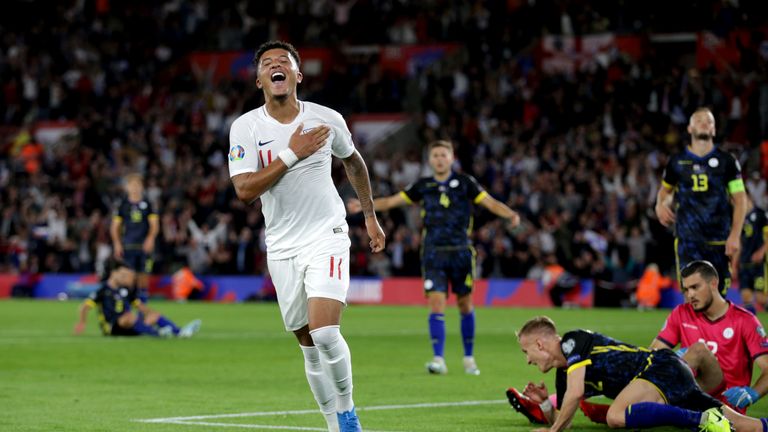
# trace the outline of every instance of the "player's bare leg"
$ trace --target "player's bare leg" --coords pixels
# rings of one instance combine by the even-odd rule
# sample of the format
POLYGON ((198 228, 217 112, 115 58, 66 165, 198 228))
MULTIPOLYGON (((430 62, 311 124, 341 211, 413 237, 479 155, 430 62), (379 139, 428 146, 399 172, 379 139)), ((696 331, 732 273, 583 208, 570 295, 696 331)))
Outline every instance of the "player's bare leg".
POLYGON ((309 332, 311 337, 320 354, 320 361, 324 365, 327 376, 335 387, 336 395, 336 411, 338 415, 339 428, 341 432, 360 430, 360 424, 354 409, 354 404, 352 395, 353 389, 351 354, 347 343, 341 334, 339 324, 344 304, 336 300, 318 297, 308 298, 309 332))
POLYGON ((464 349, 464 354, 463 365, 466 373, 470 375, 479 375, 480 373, 473 355, 474 338, 475 330, 475 323, 474 308, 471 293, 463 295, 457 297, 457 302, 461 318, 461 327, 464 349))
POLYGON ((693 370, 697 372, 696 380, 699 385, 706 393, 710 393, 721 385, 723 378, 723 373, 717 360, 713 353, 709 350, 705 344, 698 342, 689 347, 682 357, 693 370))
POLYGON ((628 406, 641 401, 648 402, 665 403, 663 398, 655 386, 644 380, 634 380, 622 390, 610 406, 605 420, 610 428, 622 428, 626 426, 626 422, 625 413, 628 406))
POLYGON ((445 326, 444 315, 447 301, 447 297, 446 293, 435 291, 428 292, 428 302, 430 310, 429 324, 430 336, 433 349, 433 359, 425 365, 430 374, 447 374, 447 368, 443 354, 445 339, 445 326))
POLYGON ((759 419, 740 414, 726 405, 724 405, 720 408, 723 414, 731 423, 736 432, 761 432, 765 431, 763 423, 765 422, 768 427, 768 419, 759 419))

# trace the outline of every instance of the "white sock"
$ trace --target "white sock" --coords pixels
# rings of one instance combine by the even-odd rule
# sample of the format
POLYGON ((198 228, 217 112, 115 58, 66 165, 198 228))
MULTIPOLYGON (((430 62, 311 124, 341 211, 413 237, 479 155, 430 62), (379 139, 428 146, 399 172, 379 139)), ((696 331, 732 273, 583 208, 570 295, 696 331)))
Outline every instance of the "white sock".
POLYGON ((327 423, 329 432, 339 432, 338 419, 336 413, 336 390, 323 369, 320 358, 320 354, 316 346, 309 347, 300 345, 304 356, 305 373, 312 392, 327 423))
POLYGON ((326 366, 330 380, 335 384, 337 395, 337 404, 336 408, 338 412, 343 412, 350 411, 354 406, 352 395, 353 384, 352 379, 351 356, 349 348, 345 340, 341 334, 338 325, 319 328, 309 332, 320 353, 321 360, 326 366))

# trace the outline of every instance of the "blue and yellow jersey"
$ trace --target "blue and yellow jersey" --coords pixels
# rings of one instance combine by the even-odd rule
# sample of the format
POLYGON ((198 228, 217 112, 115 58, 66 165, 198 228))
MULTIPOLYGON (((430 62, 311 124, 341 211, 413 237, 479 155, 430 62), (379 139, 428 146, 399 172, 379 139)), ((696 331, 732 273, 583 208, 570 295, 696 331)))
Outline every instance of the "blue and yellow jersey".
POLYGON ((110 334, 112 327, 116 325, 118 318, 125 313, 131 310, 132 307, 137 306, 140 302, 137 297, 134 289, 122 287, 116 288, 111 287, 104 281, 99 289, 91 294, 85 303, 98 310, 100 328, 104 334, 110 334))
POLYGON ((751 211, 746 215, 741 237, 742 247, 740 257, 740 262, 743 265, 752 265, 751 258, 754 253, 763 246, 765 236, 768 232, 768 218, 765 211, 757 207, 753 207, 751 211))
POLYGON ((715 243, 724 242, 729 234, 732 221, 732 208, 729 195, 745 190, 738 162, 729 154, 715 147, 709 154, 700 157, 687 150, 671 157, 666 167, 663 178, 663 187, 675 191, 676 201, 676 237, 689 242, 715 243))
POLYGON ((125 198, 118 206, 113 218, 121 223, 123 247, 126 249, 140 249, 149 231, 149 219, 159 217, 153 209, 149 201, 143 200, 136 202, 132 202, 125 198))
POLYGON ((424 226, 423 248, 427 250, 438 249, 455 249, 469 247, 470 243, 468 236, 472 229, 473 217, 473 206, 481 201, 487 194, 474 178, 468 175, 453 173, 445 182, 439 182, 432 177, 426 177, 420 179, 400 193, 407 203, 421 203, 424 226))
POLYGON ((562 402, 567 386, 567 375, 578 368, 586 368, 585 375, 585 398, 597 395, 602 395, 613 399, 646 367, 651 351, 647 349, 624 343, 598 333, 594 333, 587 330, 575 330, 564 334, 561 341, 561 350, 567 361, 567 366, 556 371, 556 386, 558 397, 558 405, 562 402))

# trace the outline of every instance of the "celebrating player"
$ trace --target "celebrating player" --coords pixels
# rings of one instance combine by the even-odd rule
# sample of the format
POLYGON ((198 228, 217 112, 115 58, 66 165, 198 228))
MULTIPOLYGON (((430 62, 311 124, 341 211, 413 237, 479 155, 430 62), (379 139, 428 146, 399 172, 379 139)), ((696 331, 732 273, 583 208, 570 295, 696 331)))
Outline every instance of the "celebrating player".
POLYGON ((276 289, 280 308, 286 329, 295 333, 304 355, 307 380, 330 430, 357 431, 361 429, 352 398, 352 372, 350 350, 340 331, 340 321, 349 284, 349 239, 345 208, 331 177, 332 155, 341 158, 350 181, 360 199, 372 251, 379 252, 385 247, 385 238, 375 214, 366 164, 354 147, 349 130, 340 114, 324 106, 297 100, 296 88, 303 78, 298 52, 291 44, 273 40, 258 48, 254 60, 257 71, 256 86, 264 92, 265 105, 241 115, 232 125, 230 135, 229 172, 239 199, 249 204, 261 196, 265 221, 269 271, 276 289))
POLYGON ((738 269, 740 293, 744 307, 752 313, 756 313, 754 303, 759 302, 764 308, 768 301, 768 287, 766 283, 768 261, 766 257, 766 250, 768 246, 766 239, 768 235, 768 219, 764 210, 755 206, 751 198, 747 195, 747 212, 742 233, 742 249, 739 260, 738 269))
POLYGON ((743 416, 702 391, 697 385, 689 368, 672 350, 664 349, 654 351, 624 343, 601 334, 583 330, 570 331, 560 337, 552 320, 541 315, 526 322, 516 335, 528 363, 536 366, 544 373, 556 368, 557 410, 547 402, 549 396, 546 386, 529 384, 526 388, 525 397, 541 405, 551 426, 538 431, 561 431, 570 424, 582 398, 598 395, 603 395, 614 400, 607 412, 607 424, 613 428, 648 428, 660 426, 677 426, 702 431, 730 431, 732 424, 737 431, 768 431, 768 420, 743 416))
POLYGON ((82 303, 79 313, 79 319, 74 328, 74 334, 81 334, 85 328, 88 312, 94 308, 98 309, 100 327, 104 335, 119 336, 133 336, 144 335, 170 337, 171 336, 190 337, 198 331, 201 324, 201 320, 194 320, 182 328, 177 327, 174 323, 159 313, 146 307, 136 295, 135 283, 136 273, 133 268, 123 261, 117 260, 111 263, 111 270, 106 280, 102 283, 101 287, 82 303), (132 308, 136 308, 139 313, 134 313, 132 308))
POLYGON ((712 263, 718 271, 720 292, 725 295, 730 285, 731 278, 729 257, 738 257, 742 227, 746 210, 745 188, 738 162, 729 154, 716 147, 713 142, 715 135, 715 118, 708 108, 700 108, 690 118, 688 130, 691 135, 691 144, 682 152, 670 158, 665 169, 662 184, 657 194, 655 213, 665 227, 675 223, 675 244, 677 260, 678 282, 683 284, 678 271, 694 260, 706 260, 712 263), (677 201, 676 212, 673 206, 674 197, 677 201))
POLYGON ((384 211, 407 204, 420 203, 423 208, 425 234, 422 249, 422 266, 424 285, 430 308, 429 327, 434 357, 426 366, 430 373, 439 374, 448 373, 444 357, 445 331, 444 315, 449 285, 456 296, 461 318, 461 330, 464 349, 464 368, 466 373, 474 375, 480 374, 473 355, 475 328, 475 318, 471 295, 475 276, 475 253, 468 236, 472 226, 473 204, 479 204, 498 216, 508 219, 512 227, 518 225, 520 220, 517 213, 485 192, 472 176, 453 172, 452 167, 454 160, 453 148, 450 142, 439 140, 429 144, 429 163, 434 173, 433 177, 423 177, 400 193, 374 200, 374 206, 377 211, 384 211))
POLYGON ((152 270, 153 262, 151 255, 154 250, 156 238, 159 232, 159 219, 157 213, 143 195, 144 188, 141 174, 130 174, 125 177, 125 184, 126 198, 120 202, 113 217, 110 232, 113 244, 113 251, 114 257, 127 263, 138 273, 137 282, 138 296, 145 302, 148 297, 148 275, 152 270))

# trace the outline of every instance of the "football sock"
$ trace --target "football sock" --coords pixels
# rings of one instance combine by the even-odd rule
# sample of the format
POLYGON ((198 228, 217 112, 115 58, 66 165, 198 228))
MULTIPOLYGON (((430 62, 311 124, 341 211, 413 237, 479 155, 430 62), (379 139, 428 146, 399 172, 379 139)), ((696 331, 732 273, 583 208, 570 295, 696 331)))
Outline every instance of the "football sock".
POLYGON ((304 364, 306 377, 312 392, 319 407, 326 420, 329 430, 338 430, 338 418, 336 414, 336 392, 334 387, 322 368, 319 351, 316 346, 304 346, 300 345, 304 358, 304 364))
POLYGON ((760 418, 760 419, 762 426, 762 431, 764 432, 768 432, 768 418, 760 418))
POLYGON ((340 332, 339 325, 333 325, 319 328, 309 332, 313 340, 319 351, 321 360, 326 366, 331 383, 335 386, 337 397, 337 404, 336 408, 337 412, 343 412, 350 411, 354 406, 352 395, 353 385, 352 379, 351 356, 349 348, 345 340, 340 332))
POLYGON ((659 403, 647 402, 642 402, 628 406, 625 411, 625 427, 628 429, 638 429, 655 427, 660 426, 675 426, 685 428, 695 428, 701 423, 702 413, 659 403))
POLYGON ((600 404, 588 402, 585 400, 581 400, 580 406, 585 415, 593 422, 603 424, 607 423, 607 412, 611 405, 605 404, 600 404))
POLYGON ((145 324, 142 318, 139 317, 133 326, 133 330, 141 334, 145 334, 154 336, 158 336, 157 330, 152 326, 145 324))
POLYGON ((429 328, 433 351, 434 356, 439 357, 444 357, 445 333, 445 327, 444 314, 440 313, 433 313, 429 315, 429 328))
POLYGON ((179 332, 179 328, 174 323, 163 316, 158 317, 157 326, 162 327, 170 326, 172 329, 174 334, 177 335, 179 332))
POLYGON ((473 356, 473 350, 475 331, 475 317, 474 310, 473 310, 467 314, 461 314, 461 328, 462 338, 464 350, 464 356, 469 357, 473 356))

